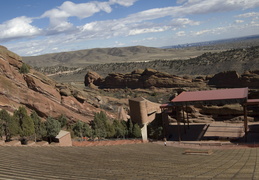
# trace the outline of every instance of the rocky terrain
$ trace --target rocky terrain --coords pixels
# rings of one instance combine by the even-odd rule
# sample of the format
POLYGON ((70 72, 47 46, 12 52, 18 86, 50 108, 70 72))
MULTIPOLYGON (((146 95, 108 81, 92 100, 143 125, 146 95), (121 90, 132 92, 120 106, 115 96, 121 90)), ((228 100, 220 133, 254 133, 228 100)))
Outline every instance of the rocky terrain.
MULTIPOLYGON (((85 76, 85 86, 96 90, 109 92, 118 97, 116 94, 128 93, 129 96, 120 97, 123 98, 140 96, 141 92, 139 89, 145 90, 145 93, 141 95, 153 102, 163 103, 167 102, 177 94, 181 93, 182 91, 205 90, 220 88, 234 88, 249 87, 249 98, 254 99, 259 99, 259 70, 251 71, 247 71, 241 75, 235 71, 228 71, 219 73, 212 76, 198 76, 194 78, 187 76, 182 77, 161 72, 151 69, 139 69, 129 73, 124 74, 120 73, 113 73, 104 78, 95 72, 88 72, 85 76), (123 90, 124 88, 124 92, 120 92, 123 90)), ((243 109, 238 103, 233 105, 215 106, 198 106, 190 107, 188 111, 190 114, 190 122, 211 122, 215 120, 234 122, 241 122, 243 117, 243 109)), ((249 116, 249 121, 259 120, 259 111, 258 107, 254 107, 248 112, 249 116)), ((175 119, 171 119, 171 122, 175 122, 175 119)))
POLYGON ((178 87, 202 88, 206 85, 204 81, 202 79, 200 80, 195 79, 197 80, 190 79, 187 77, 183 78, 175 75, 171 75, 167 73, 156 71, 158 70, 150 69, 141 70, 143 69, 137 69, 130 73, 123 74, 121 73, 112 73, 107 76, 108 77, 103 78, 98 74, 94 72, 88 72, 85 77, 85 86, 87 86, 92 87, 97 86, 100 88, 110 88, 112 89, 117 88, 121 88, 126 89, 124 88, 138 89, 136 88, 144 89, 153 87, 160 88, 180 88, 178 87))
POLYGON ((84 67, 70 69, 69 72, 67 68, 63 67, 65 69, 63 72, 61 67, 36 68, 45 73, 50 74, 50 77, 60 82, 79 82, 83 80, 85 75, 88 71, 93 71, 99 74, 104 77, 111 73, 126 73, 131 72, 137 69, 143 69, 150 68, 155 69, 158 71, 168 73, 172 75, 185 76, 214 75, 214 74, 226 71, 235 71, 241 74, 247 71, 257 70, 259 66, 259 46, 242 49, 237 49, 219 52, 217 53, 206 53, 200 56, 186 60, 158 60, 146 62, 115 63, 111 63, 95 65, 91 65, 84 68, 84 67))
MULTIPOLYGON (((1 66, 0 77, 1 84, 0 88, 0 108, 6 109, 10 112, 12 112, 21 105, 26 106, 29 111, 35 110, 42 117, 53 116, 53 117, 64 114, 73 121, 77 119, 88 122, 93 119, 94 113, 101 110, 105 110, 112 117, 118 117, 118 108, 122 106, 128 111, 128 98, 141 96, 153 102, 164 103, 181 92, 187 90, 199 90, 219 88, 248 87, 250 88, 249 96, 253 98, 259 98, 258 90, 259 86, 258 56, 259 47, 253 47, 245 49, 238 49, 226 51, 218 53, 206 53, 198 57, 185 60, 176 60, 172 61, 162 60, 134 63, 114 63, 88 66, 87 68, 60 68, 54 67, 61 72, 51 77, 58 80, 67 77, 64 82, 70 82, 69 84, 60 82, 58 83, 35 70, 31 68, 29 73, 22 74, 20 71, 23 64, 19 56, 9 51, 5 48, 1 46, 0 57, 1 66)), ((240 121, 240 114, 242 114, 242 108, 238 105, 233 106, 215 107, 195 107, 195 109, 190 111, 193 117, 193 122, 197 122, 197 120, 219 120, 240 121), (217 112, 218 116, 210 112, 217 112)), ((257 119, 258 114, 251 110, 250 114, 252 122, 257 119)))
MULTIPOLYGON (((40 73, 31 68, 28 73, 22 73, 21 69, 24 64, 21 57, 1 46, 0 47, 0 108, 5 109, 11 113, 20 106, 25 106, 28 111, 36 111, 43 119, 49 116, 56 117, 62 114, 67 116, 71 120, 81 120, 87 122, 92 120, 95 112, 99 112, 100 102, 89 92, 81 91, 71 86, 57 83, 40 73)), ((107 114, 113 116, 112 112, 107 114)))

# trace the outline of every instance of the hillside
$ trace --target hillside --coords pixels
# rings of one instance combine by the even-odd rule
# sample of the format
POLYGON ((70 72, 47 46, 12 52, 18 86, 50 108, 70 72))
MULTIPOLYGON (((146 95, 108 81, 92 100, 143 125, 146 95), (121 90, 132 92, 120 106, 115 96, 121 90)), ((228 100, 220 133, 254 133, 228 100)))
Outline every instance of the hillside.
MULTIPOLYGON (((93 71, 99 74, 104 77, 111 73, 125 73, 130 72, 136 69, 143 69, 150 68, 155 69, 162 72, 166 72, 170 74, 177 75, 195 75, 193 76, 202 75, 210 75, 225 71, 236 71, 241 74, 246 71, 253 70, 257 70, 259 66, 259 46, 254 47, 243 49, 237 49, 231 50, 215 53, 205 53, 200 56, 186 60, 176 60, 172 61, 168 60, 158 60, 146 62, 114 63, 110 63, 95 65, 91 65, 84 68, 72 69, 69 73, 69 68, 65 68, 66 72, 50 76, 60 82, 82 82, 86 73, 89 71, 93 71)), ((45 73, 50 74, 57 72, 63 68, 49 67, 47 68, 42 68, 41 71, 45 73)))
MULTIPOLYGON (((22 72, 22 67, 27 66, 21 61, 21 57, 2 46, 0 46, 0 109, 4 109, 11 113, 13 112, 21 106, 25 106, 28 111, 35 111, 43 118, 50 116, 55 118, 62 114, 72 121, 81 120, 85 122, 88 122, 92 120, 95 112, 99 112, 100 110, 97 99, 95 101, 95 96, 88 92, 81 91, 71 86, 63 84, 59 84, 31 68, 28 72, 22 72)), ((113 115, 109 113, 111 117, 113 115)))
POLYGON ((205 52, 212 51, 219 51, 217 50, 210 50, 196 49, 196 47, 177 49, 163 49, 150 47, 138 46, 131 46, 133 47, 110 48, 99 48, 82 50, 76 51, 57 53, 43 55, 37 56, 23 57, 23 61, 30 65, 34 67, 40 67, 55 66, 78 67, 84 67, 88 65, 102 64, 107 63, 112 63, 135 62, 143 62, 156 60, 161 59, 166 60, 183 59, 187 59, 193 57, 199 56, 205 52))

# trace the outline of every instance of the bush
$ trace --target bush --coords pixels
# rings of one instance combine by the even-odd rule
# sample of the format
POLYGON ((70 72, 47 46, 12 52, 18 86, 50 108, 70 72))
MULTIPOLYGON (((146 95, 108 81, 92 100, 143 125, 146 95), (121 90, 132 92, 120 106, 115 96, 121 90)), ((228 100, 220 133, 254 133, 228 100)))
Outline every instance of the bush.
POLYGON ((25 74, 29 73, 30 72, 30 68, 29 65, 28 65, 24 63, 23 63, 19 71, 20 73, 25 74))
POLYGON ((149 138, 155 139, 159 140, 157 139, 162 139, 163 137, 163 128, 162 117, 161 115, 157 115, 155 119, 156 120, 154 120, 147 126, 148 134, 149 138))
POLYGON ((139 125, 138 124, 134 124, 133 127, 133 137, 138 138, 142 137, 141 133, 141 129, 139 125))
POLYGON ((30 116, 34 123, 35 133, 35 141, 40 140, 44 139, 42 138, 45 137, 47 132, 46 133, 46 128, 45 123, 41 121, 40 117, 38 115, 34 110, 30 116))
POLYGON ((66 127, 67 123, 67 121, 68 121, 66 116, 62 114, 63 115, 61 115, 56 119, 60 122, 61 128, 62 128, 66 127))
POLYGON ((61 129, 61 127, 60 122, 55 119, 51 117, 48 117, 46 122, 45 122, 47 134, 48 139, 49 137, 49 142, 51 142, 51 139, 57 136, 61 129))
POLYGON ((18 129, 18 133, 23 139, 27 139, 25 138, 32 135, 35 133, 34 123, 30 116, 28 115, 26 110, 25 107, 19 107, 19 109, 15 111, 13 117, 14 121, 18 124, 19 128, 18 129))
POLYGON ((98 139, 102 138, 106 138, 107 136, 107 128, 108 118, 104 112, 102 110, 100 113, 96 113, 94 117, 94 120, 92 122, 92 127, 94 131, 94 136, 100 138, 98 139))

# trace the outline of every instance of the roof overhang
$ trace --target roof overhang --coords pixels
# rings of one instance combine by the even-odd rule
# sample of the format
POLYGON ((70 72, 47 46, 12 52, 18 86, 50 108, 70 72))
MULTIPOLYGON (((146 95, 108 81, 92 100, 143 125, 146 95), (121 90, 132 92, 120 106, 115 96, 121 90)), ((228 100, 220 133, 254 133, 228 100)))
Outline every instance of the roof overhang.
POLYGON ((185 91, 180 94, 173 99, 170 103, 170 105, 176 106, 193 105, 200 104, 205 105, 234 104, 236 103, 243 104, 247 102, 248 94, 248 88, 236 88, 234 89, 219 89, 215 90, 197 91, 193 91, 187 92, 185 91))

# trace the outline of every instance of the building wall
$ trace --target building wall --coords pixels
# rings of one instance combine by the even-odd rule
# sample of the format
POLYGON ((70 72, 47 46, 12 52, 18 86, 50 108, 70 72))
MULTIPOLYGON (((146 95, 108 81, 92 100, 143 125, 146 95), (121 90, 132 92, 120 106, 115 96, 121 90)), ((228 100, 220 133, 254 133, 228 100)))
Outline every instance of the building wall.
POLYGON ((131 120, 136 123, 142 124, 146 124, 153 121, 155 119, 156 113, 160 113, 161 112, 160 108, 160 104, 156 103, 154 103, 143 98, 140 98, 136 99, 131 99, 129 100, 130 112, 131 120))
POLYGON ((72 142, 70 133, 69 133, 65 135, 59 139, 59 145, 62 146, 72 146, 72 142))

